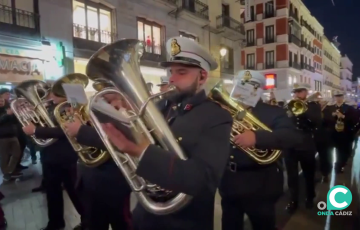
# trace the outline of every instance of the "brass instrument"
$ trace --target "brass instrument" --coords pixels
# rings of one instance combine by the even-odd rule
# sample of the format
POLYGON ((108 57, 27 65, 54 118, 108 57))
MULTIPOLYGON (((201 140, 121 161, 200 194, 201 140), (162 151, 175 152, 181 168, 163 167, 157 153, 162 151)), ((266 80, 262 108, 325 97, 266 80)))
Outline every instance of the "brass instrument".
POLYGON ((243 148, 237 145, 233 142, 233 138, 237 135, 242 133, 246 130, 256 131, 259 130, 264 130, 270 132, 272 132, 270 128, 265 125, 238 103, 231 99, 229 94, 224 87, 223 83, 220 81, 210 92, 208 96, 209 99, 221 105, 225 109, 230 112, 234 119, 232 129, 231 138, 230 142, 246 153, 254 160, 259 164, 263 165, 270 164, 274 162, 279 158, 281 154, 281 150, 268 150, 256 149, 255 147, 247 148, 243 148))
MULTIPOLYGON (((82 145, 77 142, 76 138, 68 136, 64 129, 64 124, 72 121, 77 117, 83 125, 87 125, 89 118, 89 113, 87 105, 81 105, 79 104, 75 105, 65 101, 57 105, 54 110, 54 115, 58 123, 63 130, 69 141, 72 146, 77 153, 80 159, 86 166, 91 167, 96 167, 104 163, 109 159, 109 155, 104 151, 97 149, 93 147, 87 146, 82 145), (69 111, 70 107, 73 110, 70 115, 69 111)), ((55 82, 52 88, 53 93, 58 96, 66 97, 62 84, 66 83, 71 84, 81 84, 85 89, 89 82, 88 77, 82 74, 75 73, 73 74, 66 75, 55 82)))
POLYGON ((176 194, 151 183, 136 175, 136 171, 138 163, 138 159, 119 151, 116 147, 111 144, 103 130, 98 118, 92 110, 95 103, 101 102, 106 103, 102 97, 107 94, 118 94, 128 106, 124 112, 131 116, 128 138, 137 141, 146 140, 176 154, 182 160, 186 160, 187 158, 180 147, 163 116, 154 103, 153 100, 166 93, 175 92, 175 87, 171 87, 168 91, 150 96, 148 89, 140 71, 140 58, 144 51, 144 44, 138 40, 134 39, 123 39, 103 47, 92 56, 88 63, 86 73, 89 78, 95 81, 101 78, 114 85, 114 89, 105 89, 95 94, 91 99, 89 104, 90 112, 90 119, 105 145, 109 153, 123 174, 133 191, 141 205, 149 212, 158 215, 166 215, 180 210, 190 202, 191 196, 182 193, 176 194), (152 196, 161 196, 167 201, 162 202, 158 202, 153 199, 152 196), (170 194, 172 198, 168 199, 170 194))
MULTIPOLYGON (((338 117, 335 124, 335 130, 338 132, 343 132, 345 128, 345 125, 343 119, 338 117)), ((341 111, 337 110, 336 110, 337 113, 341 111)))
POLYGON ((274 106, 278 105, 278 103, 275 98, 271 99, 270 99, 268 103, 271 105, 275 105, 274 106))
POLYGON ((298 116, 304 114, 308 109, 307 103, 310 102, 314 101, 321 95, 319 92, 315 92, 315 93, 309 96, 306 100, 294 99, 290 100, 285 107, 286 108, 293 114, 296 116, 298 116))
MULTIPOLYGON (((47 84, 45 82, 38 80, 28 80, 21 83, 14 88, 14 91, 17 98, 11 101, 10 106, 14 114, 17 118, 23 127, 28 125, 32 122, 35 126, 48 127, 55 127, 50 115, 44 105, 47 102, 41 101, 48 96, 47 84), (40 98, 41 91, 44 93, 40 98)), ((31 137, 36 144, 42 147, 45 147, 55 142, 57 140, 52 138, 46 139, 39 139, 32 135, 31 137)))

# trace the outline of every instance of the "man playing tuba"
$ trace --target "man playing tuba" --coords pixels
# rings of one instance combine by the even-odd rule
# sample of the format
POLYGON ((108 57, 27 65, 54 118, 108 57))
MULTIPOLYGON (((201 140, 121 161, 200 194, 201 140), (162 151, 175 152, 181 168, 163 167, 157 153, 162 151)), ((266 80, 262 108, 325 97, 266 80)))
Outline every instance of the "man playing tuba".
POLYGON ((193 197, 189 204, 181 210, 168 215, 155 215, 145 210, 139 203, 133 212, 133 223, 136 230, 172 229, 183 230, 194 229, 213 230, 214 205, 215 193, 225 168, 227 160, 232 119, 229 113, 213 102, 208 100, 203 88, 212 70, 217 69, 217 64, 214 58, 200 45, 196 42, 184 37, 176 37, 168 40, 166 47, 171 57, 170 61, 161 63, 162 66, 170 69, 170 84, 178 88, 178 93, 159 102, 160 108, 180 146, 189 159, 181 160, 172 153, 155 145, 146 143, 137 145, 129 140, 111 124, 104 124, 103 129, 112 143, 121 151, 140 158, 136 174, 151 182, 160 186, 165 189, 187 194, 193 197))
POLYGON ((288 103, 287 108, 289 117, 291 118, 297 129, 301 134, 300 139, 303 141, 301 145, 288 149, 285 154, 285 160, 288 177, 288 185, 290 193, 290 201, 286 207, 286 208, 289 213, 293 213, 298 207, 299 190, 298 171, 298 163, 300 163, 305 178, 306 188, 306 208, 312 208, 314 204, 313 200, 315 197, 315 181, 316 159, 315 161, 316 148, 314 138, 315 130, 321 126, 321 110, 319 105, 314 102, 306 102, 309 85, 303 83, 295 84, 293 87, 294 99, 288 103))
MULTIPOLYGON (((246 104, 246 101, 239 102, 246 111, 254 116, 262 123, 271 129, 272 132, 260 129, 256 130, 251 130, 247 129, 234 137, 234 144, 230 149, 230 157, 219 189, 222 199, 221 203, 223 212, 222 219, 222 230, 239 230, 244 229, 244 214, 248 215, 254 230, 274 230, 276 222, 275 217, 275 205, 278 199, 283 192, 283 172, 279 158, 279 156, 271 156, 270 152, 290 148, 302 142, 295 127, 282 108, 263 102, 260 98, 254 107, 246 104), (252 154, 264 155, 263 159, 274 157, 275 158, 267 163, 261 161, 257 161, 241 148, 247 149, 256 148, 252 154)), ((265 85, 265 79, 264 75, 257 71, 249 70, 247 71, 242 71, 238 74, 237 79, 253 86, 258 89, 262 89, 265 85)), ((244 123, 247 127, 258 124, 245 124, 245 121, 239 121, 244 123)))

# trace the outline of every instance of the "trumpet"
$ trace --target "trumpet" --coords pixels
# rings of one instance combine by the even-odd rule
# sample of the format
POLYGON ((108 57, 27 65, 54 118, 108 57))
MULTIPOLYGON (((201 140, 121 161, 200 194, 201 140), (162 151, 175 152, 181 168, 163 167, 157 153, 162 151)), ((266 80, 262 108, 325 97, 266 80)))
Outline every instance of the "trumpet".
MULTIPOLYGON (((345 128, 345 125, 343 119, 338 117, 335 124, 335 130, 338 132, 343 132, 345 128)), ((339 109, 335 111, 337 112, 335 113, 340 113, 339 109)))
POLYGON ((291 100, 285 105, 285 109, 287 109, 291 111, 295 116, 298 116, 304 114, 308 109, 307 103, 314 101, 321 95, 319 92, 315 92, 315 93, 311 95, 305 100, 295 99, 291 100))
MULTIPOLYGON (((16 98, 11 101, 10 106, 14 114, 17 118, 23 127, 28 125, 32 123, 37 126, 46 127, 55 127, 50 115, 44 105, 51 100, 43 101, 48 95, 47 85, 45 82, 37 80, 29 80, 23 82, 16 86, 14 90, 16 98), (43 93, 40 98, 41 91, 43 93)), ((31 137, 36 144, 43 147, 50 145, 56 141, 56 139, 50 138, 45 140, 36 138, 33 134, 31 137)))
MULTIPOLYGON (((54 114, 55 118, 64 132, 73 148, 78 155, 80 159, 86 166, 91 167, 96 167, 104 163, 110 158, 106 151, 100 150, 96 148, 79 144, 76 139, 70 136, 65 132, 64 127, 65 122, 71 122, 77 117, 83 125, 87 125, 89 121, 89 112, 88 105, 72 104, 66 101, 57 105, 54 110, 54 114), (71 107, 71 114, 68 112, 71 107)), ((55 82, 52 90, 55 94, 59 96, 66 97, 65 91, 62 86, 63 83, 74 84, 81 84, 85 89, 89 82, 88 77, 82 74, 75 73, 73 74, 66 75, 55 82)), ((101 89, 100 85, 97 86, 101 89)))

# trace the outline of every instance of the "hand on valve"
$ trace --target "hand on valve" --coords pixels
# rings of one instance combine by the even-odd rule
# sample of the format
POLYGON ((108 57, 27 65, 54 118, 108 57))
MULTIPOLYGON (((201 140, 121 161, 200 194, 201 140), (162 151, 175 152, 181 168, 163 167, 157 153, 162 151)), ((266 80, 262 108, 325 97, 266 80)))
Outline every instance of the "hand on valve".
POLYGON ((239 134, 234 137, 234 143, 241 147, 245 148, 254 147, 256 143, 256 139, 255 134, 253 131, 246 130, 241 134, 239 134))
POLYGON ((35 134, 35 132, 36 126, 32 123, 28 124, 27 126, 25 126, 22 128, 24 133, 29 136, 35 134))
POLYGON ((80 120, 77 116, 74 116, 74 120, 73 120, 69 122, 65 123, 64 128, 65 132, 70 136, 72 137, 76 137, 82 124, 80 120))
POLYGON ((107 136, 112 144, 118 148, 119 150, 128 154, 135 157, 140 157, 142 153, 146 150, 150 143, 146 140, 144 140, 138 144, 136 144, 131 141, 120 131, 115 128, 111 123, 106 123, 108 124, 102 124, 102 127, 107 136))

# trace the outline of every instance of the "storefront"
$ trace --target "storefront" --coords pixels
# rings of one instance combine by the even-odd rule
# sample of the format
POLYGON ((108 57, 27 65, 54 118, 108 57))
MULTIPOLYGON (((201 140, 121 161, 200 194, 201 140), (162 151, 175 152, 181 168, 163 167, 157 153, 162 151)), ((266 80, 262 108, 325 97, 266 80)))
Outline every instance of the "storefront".
MULTIPOLYGON (((160 81, 161 76, 165 76, 167 75, 167 71, 165 69, 150 67, 145 66, 141 66, 140 69, 146 83, 151 83, 153 87, 152 88, 152 92, 155 93, 159 92, 159 87, 157 87, 157 84, 159 84, 161 80, 160 81)), ((86 59, 74 57, 74 72, 77 73, 81 73, 85 74, 86 72, 86 66, 88 62, 88 60, 86 59)), ((95 92, 93 88, 92 87, 92 81, 85 90, 89 95, 93 94, 95 92)))
POLYGON ((0 45, 0 88, 4 87, 11 89, 22 81, 34 79, 41 80, 54 80, 54 78, 58 78, 62 73, 60 61, 61 63, 62 61, 57 54, 56 48, 53 49, 51 45, 42 46, 41 42, 38 47, 33 49, 19 48, 15 46, 0 45))

